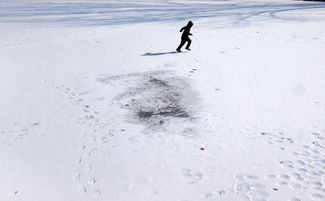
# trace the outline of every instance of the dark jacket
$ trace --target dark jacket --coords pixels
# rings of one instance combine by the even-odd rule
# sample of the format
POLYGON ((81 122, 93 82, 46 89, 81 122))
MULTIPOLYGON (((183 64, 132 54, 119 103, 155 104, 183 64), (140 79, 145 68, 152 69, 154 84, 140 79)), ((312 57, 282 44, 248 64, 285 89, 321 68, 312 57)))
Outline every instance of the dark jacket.
POLYGON ((188 38, 189 35, 192 35, 190 32, 191 27, 193 26, 193 22, 191 21, 189 21, 187 25, 181 28, 180 32, 182 32, 183 30, 182 37, 183 38, 188 38))

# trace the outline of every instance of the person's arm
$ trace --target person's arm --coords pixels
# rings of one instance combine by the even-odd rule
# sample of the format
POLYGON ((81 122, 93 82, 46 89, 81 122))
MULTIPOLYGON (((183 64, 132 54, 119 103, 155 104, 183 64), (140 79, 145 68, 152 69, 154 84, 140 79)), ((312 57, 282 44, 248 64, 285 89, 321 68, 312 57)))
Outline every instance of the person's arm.
POLYGON ((186 27, 182 27, 180 30, 181 33, 185 28, 186 27))

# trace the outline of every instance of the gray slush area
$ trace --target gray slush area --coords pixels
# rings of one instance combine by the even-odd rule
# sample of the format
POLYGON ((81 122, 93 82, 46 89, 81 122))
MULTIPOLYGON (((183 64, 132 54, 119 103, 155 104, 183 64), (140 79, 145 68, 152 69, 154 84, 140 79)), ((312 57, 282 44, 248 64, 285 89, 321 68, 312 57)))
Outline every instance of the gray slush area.
POLYGON ((196 137, 196 127, 197 115, 199 110, 198 99, 199 98, 198 94, 191 86, 190 79, 179 76, 174 76, 170 71, 149 71, 151 72, 137 73, 132 73, 103 78, 97 81, 105 82, 106 84, 111 81, 120 81, 121 84, 126 85, 124 92, 113 98, 113 104, 119 104, 120 108, 128 110, 129 118, 128 117, 130 123, 143 124, 147 132, 163 132, 167 134, 178 134, 189 137, 196 137))

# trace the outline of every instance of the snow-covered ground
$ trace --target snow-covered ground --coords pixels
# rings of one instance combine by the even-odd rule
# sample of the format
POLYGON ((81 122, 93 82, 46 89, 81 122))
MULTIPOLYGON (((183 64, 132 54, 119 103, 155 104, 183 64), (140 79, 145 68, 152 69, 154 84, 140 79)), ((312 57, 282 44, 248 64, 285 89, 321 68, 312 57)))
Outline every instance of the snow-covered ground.
POLYGON ((224 1, 202 0, 124 0, 120 1, 52 0, 0 0, 0 201, 197 201, 201 200, 240 201, 325 201, 325 3, 286 0, 256 1, 234 0, 224 1), (189 20, 194 21, 192 52, 174 53, 180 39, 179 30, 189 20))

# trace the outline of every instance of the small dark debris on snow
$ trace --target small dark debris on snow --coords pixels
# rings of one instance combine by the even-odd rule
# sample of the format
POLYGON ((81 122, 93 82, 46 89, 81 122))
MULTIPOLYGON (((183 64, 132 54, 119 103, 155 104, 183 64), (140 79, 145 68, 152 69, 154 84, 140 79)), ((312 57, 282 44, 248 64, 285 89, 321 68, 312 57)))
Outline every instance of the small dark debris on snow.
POLYGON ((205 150, 205 148, 201 147, 200 150, 205 150))
POLYGON ((88 119, 93 119, 95 117, 92 115, 86 115, 85 118, 88 119))
POLYGON ((168 86, 168 85, 165 81, 155 78, 151 78, 149 81, 152 83, 156 84, 160 86, 168 86))
POLYGON ((139 119, 147 119, 153 116, 168 116, 175 117, 188 118, 189 116, 189 114, 181 108, 176 106, 169 106, 161 108, 159 110, 155 112, 153 111, 140 111, 136 114, 141 118, 139 119))
POLYGON ((147 119, 153 116, 154 115, 153 111, 139 111, 137 115, 142 119, 147 119))
POLYGON ((278 191, 278 189, 277 188, 273 188, 274 191, 278 191))
POLYGON ((33 126, 40 126, 40 123, 39 122, 35 122, 34 124, 33 122, 33 126))
POLYGON ((220 195, 223 195, 227 193, 225 192, 227 191, 222 190, 218 191, 219 196, 220 195))

